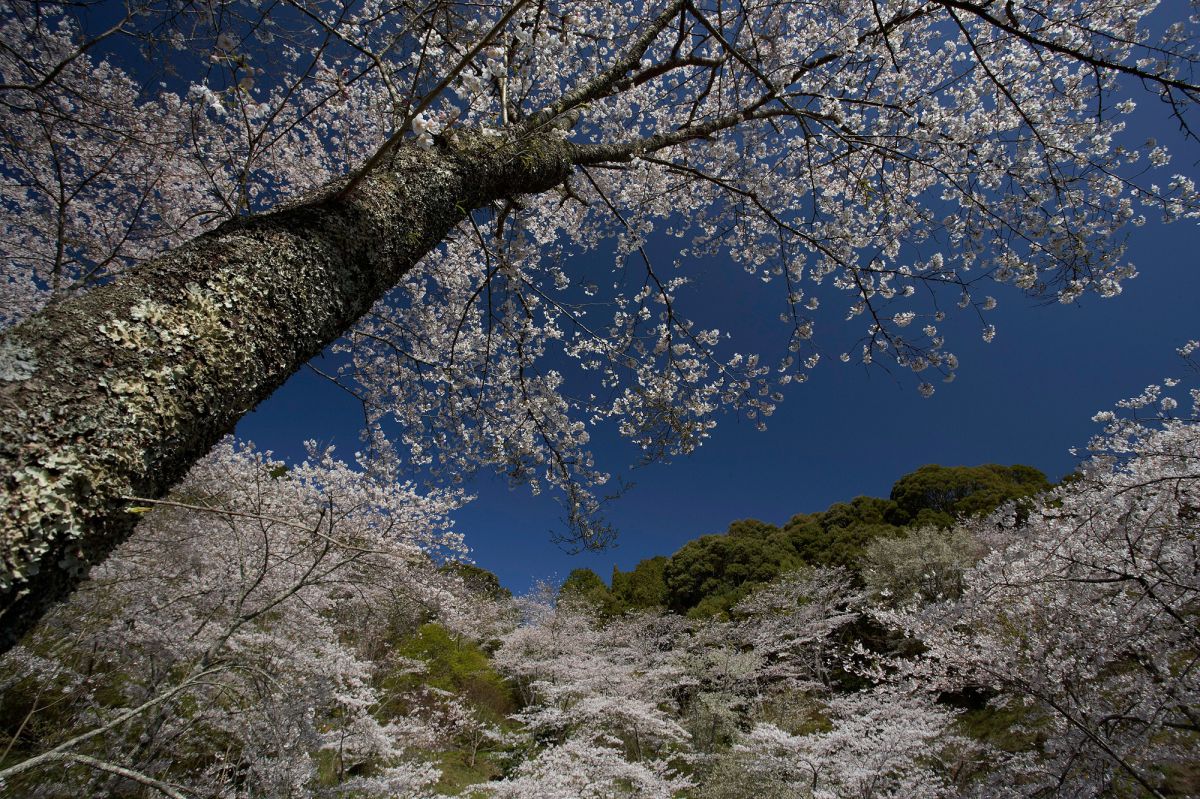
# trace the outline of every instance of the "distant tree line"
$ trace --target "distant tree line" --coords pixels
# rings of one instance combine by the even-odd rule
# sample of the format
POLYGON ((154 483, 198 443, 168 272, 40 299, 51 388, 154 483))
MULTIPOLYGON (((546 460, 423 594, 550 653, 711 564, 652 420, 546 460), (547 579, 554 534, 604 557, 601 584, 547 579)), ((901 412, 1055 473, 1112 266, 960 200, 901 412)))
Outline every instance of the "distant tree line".
POLYGON ((647 558, 626 573, 614 566, 610 586, 590 568, 574 569, 563 583, 559 593, 585 599, 605 615, 615 616, 630 610, 661 608, 695 617, 725 614, 755 589, 788 572, 807 566, 844 567, 858 574, 869 543, 880 539, 907 538, 913 530, 932 528, 947 530, 960 520, 989 513, 1007 501, 1033 496, 1052 488, 1044 473, 1031 466, 987 464, 973 467, 926 465, 898 479, 887 499, 860 496, 846 503, 836 503, 822 512, 796 514, 781 527, 751 518, 732 522, 725 533, 705 535, 688 542, 672 555, 647 558))

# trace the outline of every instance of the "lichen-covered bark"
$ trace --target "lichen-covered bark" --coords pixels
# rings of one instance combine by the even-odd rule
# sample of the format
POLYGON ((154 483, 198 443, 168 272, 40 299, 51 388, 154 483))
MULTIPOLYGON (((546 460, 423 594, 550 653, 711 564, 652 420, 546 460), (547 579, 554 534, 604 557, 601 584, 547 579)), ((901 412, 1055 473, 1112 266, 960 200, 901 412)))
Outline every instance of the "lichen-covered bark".
POLYGON ((357 319, 470 210, 507 195, 543 191, 563 181, 570 168, 570 146, 556 139, 530 138, 518 144, 468 140, 433 150, 400 147, 389 166, 361 182, 348 200, 323 199, 226 225, 131 271, 115 283, 54 304, 0 338, 0 652, 10 648, 54 600, 68 593, 83 575, 127 536, 137 519, 124 496, 160 496, 241 417, 357 319))

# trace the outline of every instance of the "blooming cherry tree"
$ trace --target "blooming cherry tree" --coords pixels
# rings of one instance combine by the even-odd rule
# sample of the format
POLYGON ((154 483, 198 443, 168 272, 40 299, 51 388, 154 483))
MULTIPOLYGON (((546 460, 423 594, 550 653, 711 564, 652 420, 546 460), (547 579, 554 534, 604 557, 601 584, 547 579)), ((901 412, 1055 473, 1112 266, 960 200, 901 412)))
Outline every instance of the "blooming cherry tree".
POLYGON ((1200 587, 1197 577, 1197 525, 1200 392, 1191 391, 1189 418, 1175 418, 1177 381, 1169 380, 1122 404, 1123 409, 1098 415, 1107 430, 1092 443, 1096 453, 1075 478, 1038 502, 1024 522, 1002 512, 983 525, 994 548, 964 575, 962 596, 880 614, 881 618, 918 638, 928 650, 917 662, 901 667, 945 691, 977 691, 1015 718, 1013 733, 1044 740, 1034 757, 1012 759, 996 779, 1029 789, 1084 794, 1131 791, 1153 796, 1167 795, 1176 768, 1194 761, 1200 693, 1196 617, 1200 587))
POLYGON ((812 568, 789 573, 751 595, 737 605, 734 612, 743 617, 744 639, 764 661, 763 677, 799 687, 820 689, 829 686, 831 661, 840 659, 834 633, 858 619, 864 600, 863 593, 855 588, 854 579, 846 568, 812 568))
POLYGON ((644 797, 648 799, 669 799, 682 796, 681 792, 692 785, 688 779, 672 774, 660 763, 652 762, 632 763, 622 757, 618 749, 612 746, 597 745, 593 742, 572 738, 522 763, 515 775, 486 786, 484 795, 501 799, 606 799, 618 797, 644 797))
POLYGON ((615 620, 602 627, 586 606, 577 606, 568 600, 552 610, 544 610, 537 624, 525 624, 509 634, 495 656, 498 667, 518 681, 530 702, 518 717, 532 731, 561 738, 576 735, 624 740, 631 759, 640 760, 688 738, 669 712, 673 691, 682 671, 678 661, 680 644, 685 641, 686 626, 680 618, 657 614, 635 615, 615 620))
POLYGON ((373 437, 390 434, 409 463, 456 478, 481 462, 564 498, 573 538, 586 545, 606 538, 594 490, 607 476, 587 450, 591 426, 608 420, 652 458, 695 449, 729 408, 762 425, 790 383, 806 380, 829 336, 846 362, 885 362, 912 372, 923 395, 958 366, 941 323, 955 306, 974 316, 988 341, 995 283, 1069 302, 1087 292, 1113 297, 1137 271, 1123 254, 1123 233, 1151 213, 1171 220, 1196 216, 1197 190, 1161 145, 1122 139, 1131 81, 1158 95, 1189 136, 1197 57, 1190 19, 1149 30, 1154 3, 1143 0, 1029 0, 1020 5, 964 0, 856 0, 754 3, 506 0, 465 6, 364 2, 200 3, 175 10, 130 4, 125 17, 96 25, 73 10, 25 0, 4 3, 0 79, 3 215, 5 320, 19 323, 0 339, 4 645, 129 533, 129 496, 159 497, 254 404, 335 340, 349 363, 337 380, 362 399, 373 437), (763 316, 780 318, 781 358, 746 352, 686 307, 695 259, 714 255, 780 291, 763 316), (581 275, 577 256, 614 250, 612 273, 581 275), (646 248, 651 236, 678 240, 678 258, 663 264, 646 248))
POLYGON ((948 763, 943 753, 952 753, 967 742, 948 730, 952 713, 935 705, 928 697, 892 689, 879 689, 833 698, 828 707, 830 730, 800 735, 790 734, 772 724, 756 724, 733 748, 733 779, 744 780, 762 794, 827 799, 846 797, 915 797, 939 799, 962 795, 950 779, 954 754, 948 763))
POLYGON ((7 692, 34 686, 24 725, 33 734, 14 751, 26 756, 7 760, 0 776, 10 788, 106 796, 122 777, 154 787, 185 786, 190 793, 237 796, 312 796, 323 763, 335 782, 359 795, 424 797, 438 770, 422 760, 422 748, 437 745, 436 734, 419 718, 386 718, 377 713, 382 700, 375 686, 377 639, 457 601, 458 585, 435 570, 430 556, 458 554, 462 545, 445 518, 459 500, 452 491, 419 496, 409 484, 387 486, 325 454, 290 470, 263 456, 225 442, 193 469, 171 498, 150 509, 138 531, 50 621, 0 662, 7 692))

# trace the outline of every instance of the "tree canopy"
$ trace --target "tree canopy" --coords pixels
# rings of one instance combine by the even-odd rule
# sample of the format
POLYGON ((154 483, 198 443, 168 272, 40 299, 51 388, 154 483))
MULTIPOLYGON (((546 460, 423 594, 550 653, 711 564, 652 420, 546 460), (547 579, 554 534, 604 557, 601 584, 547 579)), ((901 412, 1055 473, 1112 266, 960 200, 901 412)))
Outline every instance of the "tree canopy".
MULTIPOLYGON (((605 586, 590 572, 577 572, 557 597, 548 588, 517 599, 491 590, 483 570, 437 563, 462 551, 447 515, 462 496, 401 486, 383 494, 372 476, 327 457, 289 468, 242 447, 225 444, 203 459, 88 582, 0 659, 0 782, 13 795, 40 797, 356 796, 365 799, 761 799, 826 799, 883 794, 921 799, 1008 799, 1049 796, 1192 797, 1200 786, 1199 637, 1200 392, 1168 379, 1095 419, 1103 426, 1080 470, 1054 490, 942 528, 917 527, 871 541, 862 557, 843 566, 800 565, 746 591, 724 616, 696 617, 657 608, 612 614, 585 593, 605 586)), ((855 508, 873 525, 891 500, 864 499, 829 509, 839 523, 855 508)), ((738 542, 768 539, 781 528, 742 520, 721 538, 738 542)), ((657 557, 630 573, 643 588, 670 562, 657 557)))
POLYGON ((704 535, 690 541, 669 557, 658 556, 641 561, 628 573, 614 567, 610 587, 590 568, 573 569, 561 587, 561 593, 591 604, 598 613, 611 616, 635 609, 663 608, 700 617, 725 614, 751 593, 788 572, 805 567, 841 567, 857 574, 865 564, 877 570, 902 568, 901 563, 881 564, 883 553, 904 551, 904 543, 877 546, 878 541, 914 538, 907 548, 926 548, 931 559, 942 548, 958 546, 948 528, 989 513, 1007 502, 1029 498, 1052 488, 1044 474, 1030 466, 987 464, 975 467, 927 465, 898 479, 888 499, 860 496, 847 503, 837 503, 820 512, 795 515, 781 527, 752 519, 733 521, 724 534, 704 535))
POLYGON ((933 465, 925 466, 902 478, 893 486, 890 497, 895 507, 891 517, 897 524, 920 523, 948 527, 956 518, 988 512, 1009 499, 1042 493, 1051 487, 1046 477, 1035 468, 1019 465, 1007 467, 990 464, 972 468, 963 467, 949 468, 933 465))
POLYGON ((896 367, 926 396, 958 367, 944 321, 957 305, 990 341, 994 283, 1066 303, 1088 293, 1113 297, 1137 271, 1123 254, 1124 233, 1153 213, 1169 220, 1197 216, 1196 188, 1160 143, 1121 140, 1133 93, 1160 100, 1189 138, 1198 60, 1192 21, 1155 24, 1144 0, 1028 0, 1020 4, 964 0, 843 0, 834 3, 595 0, 458 3, 307 2, 97 6, 6 0, 0 7, 0 238, 7 246, 0 288, 0 428, 3 636, 5 646, 130 533, 143 503, 157 499, 247 411, 331 342, 347 361, 335 379, 362 400, 376 474, 419 468, 454 480, 481 463, 564 498, 570 538, 598 545, 612 532, 597 515, 607 474, 589 452, 590 426, 610 422, 651 459, 694 450, 730 408, 763 426, 789 384, 804 381, 821 357, 896 367), (748 352, 690 313, 680 297, 690 259, 717 254, 780 290, 765 318, 781 318, 779 355, 748 352), (643 246, 651 234, 679 239, 677 263, 654 263, 643 246), (615 249, 612 273, 580 275, 576 257, 615 249))

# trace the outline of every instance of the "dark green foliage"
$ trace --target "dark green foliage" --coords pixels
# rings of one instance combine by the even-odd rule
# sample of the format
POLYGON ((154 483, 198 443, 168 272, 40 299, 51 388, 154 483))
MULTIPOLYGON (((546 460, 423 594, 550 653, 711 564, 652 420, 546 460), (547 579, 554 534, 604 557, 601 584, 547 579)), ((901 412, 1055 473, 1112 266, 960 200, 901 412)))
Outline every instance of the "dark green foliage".
POLYGON ((613 568, 611 591, 615 599, 624 607, 636 609, 646 609, 666 606, 668 601, 668 592, 665 575, 665 570, 669 559, 664 556, 657 556, 639 562, 632 571, 623 573, 617 567, 613 568))
POLYGON ((1006 466, 988 464, 974 467, 946 467, 935 465, 924 466, 898 480, 892 489, 891 498, 896 507, 892 520, 897 525, 930 523, 940 527, 948 527, 959 517, 987 513, 1006 501, 1032 495, 1049 489, 1051 485, 1043 473, 1032 467, 1020 465, 1006 466))
POLYGON ((478 594, 493 600, 512 599, 512 592, 500 584, 499 579, 494 573, 473 564, 454 561, 442 564, 439 570, 445 573, 454 574, 460 577, 469 588, 478 594))
POLYGON ((731 538, 760 539, 767 538, 778 532, 778 528, 774 525, 754 519, 746 519, 733 521, 725 534, 731 538))
POLYGON ((754 520, 745 520, 732 523, 728 534, 704 536, 689 542, 671 557, 664 569, 668 608, 677 612, 691 612, 695 615, 710 615, 726 611, 742 598, 755 586, 770 581, 784 572, 802 565, 783 532, 775 526, 754 520))
POLYGON ((572 597, 583 600, 593 607, 601 617, 609 617, 619 615, 627 611, 666 607, 668 595, 665 574, 668 559, 662 555, 641 561, 631 572, 621 572, 618 567, 613 568, 611 590, 593 570, 586 568, 574 569, 559 589, 559 598, 572 597))
POLYGON ((848 503, 837 503, 821 513, 795 515, 783 528, 791 545, 800 561, 808 565, 843 566, 854 569, 866 546, 873 538, 897 534, 897 527, 887 520, 895 512, 895 504, 889 500, 860 496, 848 503))
POLYGON ((668 559, 658 558, 640 562, 631 573, 614 572, 611 593, 594 573, 578 587, 612 614, 627 609, 664 605, 673 611, 698 616, 724 614, 753 588, 802 565, 843 566, 857 571, 866 547, 876 538, 900 535, 906 528, 922 526, 951 527, 957 518, 990 512, 1004 502, 1048 490, 1052 485, 1039 470, 1023 465, 1006 466, 946 467, 929 464, 903 477, 894 485, 890 499, 861 496, 846 503, 837 503, 822 512, 795 515, 782 528, 754 519, 734 521, 725 534, 709 535, 690 541, 668 559))
POLYGON ((591 568, 578 568, 572 570, 560 588, 559 593, 560 598, 569 595, 589 597, 600 592, 608 593, 608 589, 603 580, 591 568))
POLYGON ((560 600, 569 597, 582 600, 594 608, 601 617, 617 615, 625 609, 609 590, 602 578, 589 568, 578 568, 571 572, 560 588, 559 593, 560 600))

